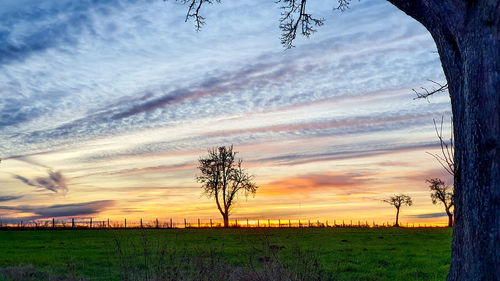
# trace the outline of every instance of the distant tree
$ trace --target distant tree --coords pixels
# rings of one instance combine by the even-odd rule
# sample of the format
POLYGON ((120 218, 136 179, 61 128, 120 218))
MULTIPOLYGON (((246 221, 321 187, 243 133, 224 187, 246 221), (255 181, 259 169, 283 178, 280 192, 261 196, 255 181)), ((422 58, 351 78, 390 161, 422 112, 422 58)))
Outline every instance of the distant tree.
POLYGON ((395 195, 391 197, 388 199, 383 200, 383 202, 387 203, 394 206, 397 209, 395 226, 398 227, 399 225, 398 221, 399 217, 399 214, 401 206, 405 205, 410 206, 413 204, 411 197, 407 195, 403 194, 398 194, 400 195, 395 195))
POLYGON ((242 167, 242 160, 235 157, 238 152, 233 152, 233 145, 208 149, 208 155, 204 156, 199 159, 199 168, 201 175, 196 177, 197 181, 202 184, 202 187, 209 198, 215 198, 217 207, 223 218, 225 227, 229 227, 229 215, 236 199, 242 191, 246 196, 256 193, 258 187, 253 181, 254 176, 247 173, 242 167))
POLYGON ((430 190, 432 190, 431 197, 433 204, 443 203, 446 213, 448 216, 448 227, 452 227, 453 223, 453 215, 451 209, 454 205, 454 198, 453 187, 445 184, 441 179, 437 178, 427 179, 426 182, 429 183, 430 190))

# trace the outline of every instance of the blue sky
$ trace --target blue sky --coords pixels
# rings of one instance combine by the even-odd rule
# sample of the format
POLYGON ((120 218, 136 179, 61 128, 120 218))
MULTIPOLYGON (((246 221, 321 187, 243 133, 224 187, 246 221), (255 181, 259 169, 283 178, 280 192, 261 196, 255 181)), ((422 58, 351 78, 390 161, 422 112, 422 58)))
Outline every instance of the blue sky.
POLYGON ((373 218, 383 220, 392 218, 393 209, 380 203, 380 199, 403 191, 414 196, 416 205, 407 211, 408 220, 424 221, 442 209, 431 204, 425 178, 438 176, 448 179, 436 161, 425 152, 438 152, 432 118, 450 117, 449 97, 442 93, 427 100, 413 100, 412 88, 433 86, 427 80, 443 82, 444 78, 434 41, 423 27, 385 1, 355 1, 346 12, 332 11, 334 1, 310 1, 309 10, 326 21, 311 38, 297 38, 294 48, 286 50, 280 45, 279 8, 273 1, 224 1, 220 4, 204 6, 202 11, 207 23, 199 33, 195 31, 193 21, 183 22, 187 7, 172 1, 10 1, 0 4, 0 157, 4 160, 0 167, 0 215, 6 218, 41 218, 53 216, 160 217, 218 217, 213 202, 203 196, 195 180, 197 159, 210 147, 233 144, 261 187, 255 198, 241 199, 233 217, 373 218))

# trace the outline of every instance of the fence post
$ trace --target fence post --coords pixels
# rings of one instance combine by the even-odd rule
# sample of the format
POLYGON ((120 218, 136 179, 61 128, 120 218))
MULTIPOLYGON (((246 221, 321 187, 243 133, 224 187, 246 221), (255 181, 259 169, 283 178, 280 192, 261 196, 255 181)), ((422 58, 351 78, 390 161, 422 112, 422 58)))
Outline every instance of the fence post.
POLYGON ((184 217, 184 223, 186 229, 187 227, 187 222, 185 218, 184 217))
POLYGON ((311 227, 311 224, 309 219, 308 222, 308 227, 311 227))
POLYGON ((52 228, 55 228, 55 220, 53 217, 52 222, 52 228))
POLYGON ((249 221, 247 217, 246 222, 247 229, 249 226, 249 221))
POLYGON ((74 218, 72 218, 72 223, 71 228, 74 228, 75 224, 74 226, 74 218))
POLYGON ((301 227, 301 223, 299 218, 298 223, 298 227, 300 228, 301 227))
POLYGON ((156 219, 156 227, 158 230, 159 226, 159 222, 157 217, 156 219))
POLYGON ((108 228, 110 228, 110 221, 108 217, 107 222, 108 228))
POLYGON ((279 218, 278 228, 281 228, 281 220, 279 218))
POLYGON ((198 228, 200 228, 201 224, 200 223, 200 219, 198 217, 198 228))
POLYGON ((345 227, 345 223, 343 219, 342 226, 343 227, 345 227))
POLYGON ((321 221, 317 220, 317 226, 320 227, 320 222, 321 221))
POLYGON ((172 218, 170 218, 170 228, 173 228, 172 218))
POLYGON ((336 227, 336 220, 334 220, 334 227, 336 227))
POLYGON ((258 218, 257 223, 257 227, 260 227, 260 220, 258 218))
POLYGON ((212 219, 210 219, 210 228, 212 228, 212 219))
POLYGON ((270 219, 268 219, 268 227, 270 227, 270 219))
POLYGON ((127 228, 127 220, 125 217, 124 222, 124 228, 127 228))
POLYGON ((358 220, 358 227, 360 227, 360 220, 358 220))
POLYGON ((90 218, 90 228, 92 228, 92 218, 90 218))
POLYGON ((141 217, 140 222, 140 227, 142 230, 143 226, 143 221, 141 217))

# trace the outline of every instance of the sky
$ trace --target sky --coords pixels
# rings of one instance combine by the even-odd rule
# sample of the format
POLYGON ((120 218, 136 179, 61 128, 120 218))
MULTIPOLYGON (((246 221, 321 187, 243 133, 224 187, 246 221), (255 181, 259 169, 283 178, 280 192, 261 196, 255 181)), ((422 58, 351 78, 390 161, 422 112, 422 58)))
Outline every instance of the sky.
POLYGON ((294 48, 286 50, 280 43, 279 5, 267 0, 224 1, 220 4, 203 6, 202 12, 207 24, 197 33, 192 21, 185 22, 187 7, 174 1, 20 0, 0 2, 0 185, 0 218, 7 221, 70 217, 121 220, 126 217, 130 219, 221 219, 213 199, 206 198, 196 180, 198 159, 212 147, 232 144, 259 188, 254 197, 240 197, 231 214, 232 219, 368 220, 381 223, 394 220, 395 208, 380 201, 394 194, 405 193, 413 198, 414 206, 401 208, 402 223, 447 224, 443 206, 432 204, 426 179, 440 177, 451 185, 452 179, 429 153, 441 153, 432 120, 444 118, 445 137, 449 131, 451 111, 448 93, 439 93, 428 100, 414 99, 413 88, 432 87, 430 80, 446 83, 435 44, 423 26, 383 0, 353 1, 350 9, 343 12, 333 10, 336 1, 308 1, 308 11, 326 21, 310 38, 297 37, 294 48))

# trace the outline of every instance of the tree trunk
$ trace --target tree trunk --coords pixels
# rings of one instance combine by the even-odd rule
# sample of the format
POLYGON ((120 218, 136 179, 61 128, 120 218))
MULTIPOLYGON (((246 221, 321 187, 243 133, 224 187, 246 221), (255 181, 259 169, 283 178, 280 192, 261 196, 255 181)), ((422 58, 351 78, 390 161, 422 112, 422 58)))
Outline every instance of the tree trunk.
POLYGON ((452 255, 450 273, 447 280, 498 280, 500 273, 500 256, 499 252, 500 226, 500 109, 500 49, 498 28, 493 33, 491 27, 484 26, 484 30, 477 29, 470 32, 461 38, 460 47, 461 58, 463 62, 461 72, 453 75, 451 96, 454 117, 455 145, 455 162, 458 166, 455 175, 455 227, 453 232, 452 255))
POLYGON ((398 208, 397 207, 396 221, 394 226, 397 227, 399 226, 398 222, 399 214, 400 209, 398 208))
POLYGON ((229 215, 227 214, 223 214, 224 228, 228 228, 229 226, 229 215))
POLYGON ((452 107, 455 144, 455 171, 454 175, 455 219, 453 234, 451 264, 447 281, 470 280, 497 280, 500 275, 500 253, 499 249, 500 231, 500 93, 500 0, 467 1, 463 0, 388 0, 393 4, 424 25, 435 40, 448 83, 452 107))
POLYGON ((449 87, 453 113, 455 145, 455 226, 453 232, 451 267, 447 280, 496 280, 500 274, 500 258, 498 243, 500 239, 500 187, 500 67, 500 8, 498 0, 485 0, 481 1, 444 1, 437 4, 433 1, 390 1, 422 23, 430 32, 436 42, 449 87))

